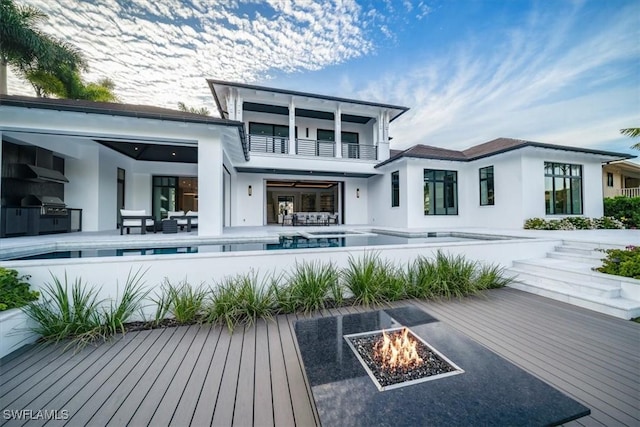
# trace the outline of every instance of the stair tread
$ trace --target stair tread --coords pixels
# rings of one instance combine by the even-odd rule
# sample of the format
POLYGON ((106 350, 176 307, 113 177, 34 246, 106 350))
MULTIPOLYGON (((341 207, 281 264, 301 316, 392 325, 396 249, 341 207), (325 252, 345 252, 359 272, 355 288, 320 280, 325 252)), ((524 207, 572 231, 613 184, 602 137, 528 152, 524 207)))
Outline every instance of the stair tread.
POLYGON ((540 277, 574 285, 600 289, 603 290, 616 290, 620 289, 620 284, 614 284, 595 282, 583 282, 575 280, 575 279, 560 277, 556 274, 548 274, 543 272, 533 271, 515 267, 513 267, 506 270, 506 272, 520 274, 525 274, 540 277))
POLYGON ((524 285, 542 289, 546 291, 581 299, 592 302, 608 306, 627 310, 636 309, 640 309, 640 301, 633 300, 621 297, 602 297, 590 294, 575 292, 567 292, 566 290, 554 288, 548 285, 538 284, 532 284, 524 280, 516 280, 515 281, 524 285))
POLYGON ((595 273, 590 269, 594 266, 588 263, 582 263, 573 261, 569 261, 565 259, 549 258, 537 258, 533 259, 519 260, 514 262, 516 263, 529 264, 551 268, 555 269, 566 270, 573 272, 582 272, 586 274, 595 273))

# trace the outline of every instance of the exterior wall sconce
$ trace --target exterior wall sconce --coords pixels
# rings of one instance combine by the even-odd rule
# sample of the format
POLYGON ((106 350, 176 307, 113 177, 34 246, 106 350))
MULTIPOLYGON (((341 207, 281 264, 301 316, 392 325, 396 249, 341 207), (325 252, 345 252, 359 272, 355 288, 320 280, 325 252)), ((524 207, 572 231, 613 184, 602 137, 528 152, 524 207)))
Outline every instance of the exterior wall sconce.
POLYGON ((360 198, 360 190, 358 187, 356 190, 356 197, 359 198, 360 198))
POLYGON ((252 196, 252 187, 250 184, 248 187, 248 196, 252 196))

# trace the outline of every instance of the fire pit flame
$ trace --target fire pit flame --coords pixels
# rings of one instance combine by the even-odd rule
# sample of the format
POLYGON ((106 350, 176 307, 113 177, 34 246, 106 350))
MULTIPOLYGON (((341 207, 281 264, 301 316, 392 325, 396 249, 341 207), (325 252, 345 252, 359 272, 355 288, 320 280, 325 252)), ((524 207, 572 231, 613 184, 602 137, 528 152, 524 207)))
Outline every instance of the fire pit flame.
POLYGON ((374 345, 374 358, 379 365, 385 369, 393 371, 400 369, 410 369, 418 367, 423 363, 423 359, 418 355, 417 348, 417 342, 414 338, 409 336, 409 330, 403 327, 402 331, 389 334, 382 330, 382 338, 374 345))

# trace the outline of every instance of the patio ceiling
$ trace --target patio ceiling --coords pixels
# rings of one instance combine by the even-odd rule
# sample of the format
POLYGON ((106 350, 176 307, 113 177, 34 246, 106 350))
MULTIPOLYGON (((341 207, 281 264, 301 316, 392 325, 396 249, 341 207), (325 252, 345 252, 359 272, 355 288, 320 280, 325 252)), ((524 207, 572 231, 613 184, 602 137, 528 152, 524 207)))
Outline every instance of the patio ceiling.
POLYGON ((190 163, 194 164, 198 162, 198 150, 197 145, 158 144, 138 141, 125 141, 117 140, 95 139, 96 142, 120 153, 136 160, 186 163, 190 163))
MULTIPOLYGON (((244 111, 258 112, 288 116, 289 112, 288 107, 271 105, 250 102, 246 102, 242 105, 244 111)), ((296 117, 301 117, 334 121, 334 113, 330 112, 310 110, 307 109, 295 108, 295 113, 296 117)), ((373 118, 369 117, 349 114, 341 114, 341 121, 360 124, 366 124, 373 118)))

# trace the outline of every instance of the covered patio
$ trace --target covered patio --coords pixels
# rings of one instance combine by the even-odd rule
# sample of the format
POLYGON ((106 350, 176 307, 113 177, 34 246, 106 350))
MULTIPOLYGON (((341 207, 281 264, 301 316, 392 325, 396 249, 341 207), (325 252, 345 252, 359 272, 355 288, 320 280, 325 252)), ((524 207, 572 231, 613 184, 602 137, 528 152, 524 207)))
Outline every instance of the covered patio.
MULTIPOLYGON (((271 321, 260 321, 254 326, 240 327, 232 334, 220 326, 196 325, 129 333, 109 343, 87 347, 77 353, 63 351, 65 344, 26 347, 2 359, 0 365, 0 380, 3 385, 0 406, 9 411, 67 410, 68 419, 52 422, 61 425, 250 425, 301 426, 318 425, 318 418, 302 364, 292 323, 304 316, 282 315, 271 321)), ((591 415, 566 425, 639 425, 640 416, 640 325, 512 289, 505 288, 484 293, 476 297, 447 301, 409 300, 394 305, 412 305, 422 309, 590 408, 591 415)), ((365 307, 349 307, 315 313, 311 316, 325 316, 367 311, 365 307)), ((27 421, 9 420, 0 420, 1 425, 25 425, 27 421)))

